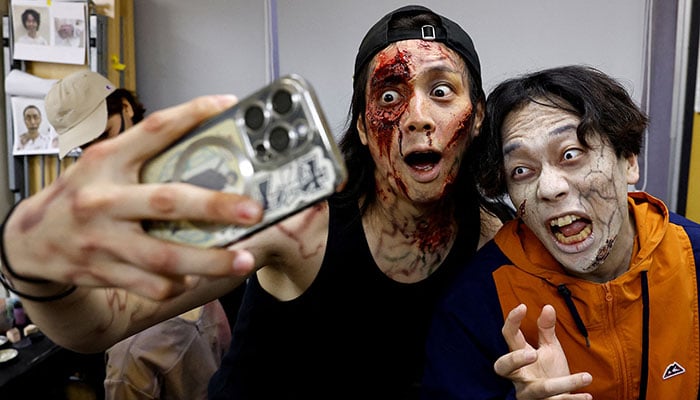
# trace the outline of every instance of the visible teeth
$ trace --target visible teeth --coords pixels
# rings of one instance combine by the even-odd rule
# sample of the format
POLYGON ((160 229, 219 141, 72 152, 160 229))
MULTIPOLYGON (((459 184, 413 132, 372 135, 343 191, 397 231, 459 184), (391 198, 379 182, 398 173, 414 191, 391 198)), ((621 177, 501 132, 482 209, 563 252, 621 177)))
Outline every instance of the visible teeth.
POLYGON ((567 237, 560 232, 555 232, 554 234, 558 241, 564 244, 569 244, 579 242, 583 240, 591 234, 592 230, 590 226, 586 226, 582 231, 575 235, 567 237))
POLYGON ((574 215, 565 215, 567 216, 560 217, 555 220, 550 221, 550 226, 555 227, 560 227, 568 225, 575 221, 579 219, 580 218, 574 215))

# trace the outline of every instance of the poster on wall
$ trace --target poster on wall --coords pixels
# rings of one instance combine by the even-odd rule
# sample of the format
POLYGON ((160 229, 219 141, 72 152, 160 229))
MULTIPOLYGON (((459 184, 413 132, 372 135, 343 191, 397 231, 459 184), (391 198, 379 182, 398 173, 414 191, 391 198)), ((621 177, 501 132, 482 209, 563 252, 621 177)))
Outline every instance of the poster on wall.
POLYGON ((86 63, 87 22, 87 4, 83 2, 53 2, 30 0, 13 0, 11 4, 11 17, 13 58, 19 60, 41 61, 82 65, 86 63))
POLYGON ((48 122, 46 116, 43 99, 13 96, 11 100, 12 115, 14 124, 13 147, 13 155, 58 154, 58 136, 55 130, 48 122))

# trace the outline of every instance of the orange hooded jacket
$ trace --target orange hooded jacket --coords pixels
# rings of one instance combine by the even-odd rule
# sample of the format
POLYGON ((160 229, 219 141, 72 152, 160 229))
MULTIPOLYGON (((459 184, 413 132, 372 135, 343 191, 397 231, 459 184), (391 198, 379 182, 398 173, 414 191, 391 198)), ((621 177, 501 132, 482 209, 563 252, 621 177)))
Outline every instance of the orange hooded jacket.
POLYGON ((493 362, 508 351, 500 331, 504 319, 513 308, 522 303, 527 304, 528 312, 521 326, 527 341, 536 347, 538 342, 537 319, 543 306, 550 303, 557 312, 556 334, 565 352, 572 373, 586 371, 592 374, 593 382, 581 391, 588 392, 596 399, 697 399, 700 382, 700 339, 698 311, 697 259, 700 255, 700 226, 669 212, 662 202, 644 193, 630 193, 628 203, 637 226, 637 239, 628 271, 611 281, 600 284, 568 275, 521 220, 509 221, 494 238, 496 246, 487 244, 458 279, 455 286, 440 306, 429 338, 425 385, 427 398, 471 399, 514 398, 512 382, 497 376, 493 371, 493 362))

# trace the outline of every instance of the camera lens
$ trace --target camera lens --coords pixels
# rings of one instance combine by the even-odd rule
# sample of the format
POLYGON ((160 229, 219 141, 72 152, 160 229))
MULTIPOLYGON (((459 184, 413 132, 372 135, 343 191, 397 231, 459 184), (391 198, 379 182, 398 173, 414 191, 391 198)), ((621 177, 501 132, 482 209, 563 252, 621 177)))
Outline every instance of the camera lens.
POLYGON ((269 141, 272 149, 279 153, 284 151, 288 148, 290 143, 290 139, 288 130, 283 127, 274 127, 270 132, 269 141))
POLYGON ((270 159, 270 155, 268 151, 266 149, 263 143, 258 143, 254 145, 255 153, 256 158, 261 161, 264 162, 268 161, 270 159))
POLYGON ((278 90, 272 97, 272 106, 275 112, 281 115, 288 113, 292 109, 293 103, 292 95, 286 90, 278 90))
POLYGON ((244 116, 245 124, 249 129, 256 130, 260 129, 263 125, 265 118, 263 110, 260 106, 254 105, 247 109, 244 116))

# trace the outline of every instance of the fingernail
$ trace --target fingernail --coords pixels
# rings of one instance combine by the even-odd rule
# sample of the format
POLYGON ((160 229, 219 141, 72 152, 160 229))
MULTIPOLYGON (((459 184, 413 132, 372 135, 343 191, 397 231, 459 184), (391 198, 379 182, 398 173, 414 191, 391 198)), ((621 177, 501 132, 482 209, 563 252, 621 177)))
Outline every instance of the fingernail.
POLYGON ((199 284, 200 280, 200 278, 196 276, 189 275, 185 277, 185 286, 189 289, 191 289, 195 287, 199 284))
POLYGON ((244 222, 255 222, 259 220, 261 216, 262 210, 261 205, 257 202, 248 200, 244 200, 237 203, 235 206, 236 215, 244 220, 244 222))
POLYGON ((244 275, 250 272, 254 267, 254 258, 250 252, 242 250, 238 250, 234 258, 232 265, 234 272, 240 275, 244 275))
POLYGON ((582 376, 582 382, 585 384, 590 384, 592 381, 592 375, 591 375, 588 373, 584 373, 582 376))
POLYGON ((237 97, 233 95, 225 94, 221 94, 223 95, 218 95, 215 97, 221 106, 228 107, 232 105, 237 102, 237 97))

